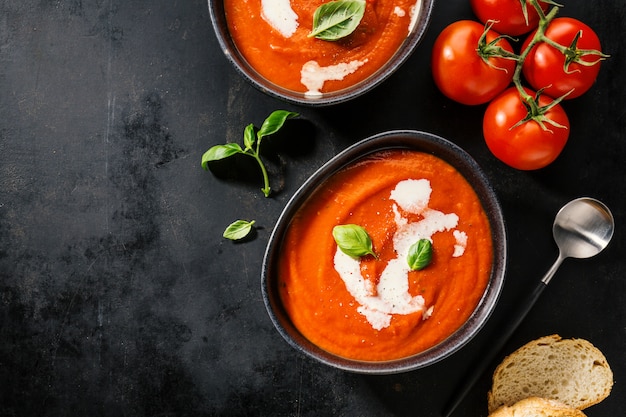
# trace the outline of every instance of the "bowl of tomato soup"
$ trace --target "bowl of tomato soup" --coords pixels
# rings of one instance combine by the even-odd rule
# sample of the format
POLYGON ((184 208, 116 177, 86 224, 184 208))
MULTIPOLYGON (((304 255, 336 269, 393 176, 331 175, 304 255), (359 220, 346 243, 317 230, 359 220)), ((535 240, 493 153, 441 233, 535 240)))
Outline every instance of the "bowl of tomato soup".
POLYGON ((353 32, 337 40, 320 39, 312 36, 314 15, 317 9, 332 0, 208 0, 211 19, 220 47, 238 72, 256 87, 267 94, 293 103, 316 106, 340 103, 361 95, 378 85, 392 74, 399 66, 405 62, 421 42, 430 21, 434 0, 362 0, 365 7, 362 17, 353 32))
POLYGON ((438 136, 419 131, 390 131, 368 138, 351 146, 331 159, 311 176, 287 203, 272 232, 265 254, 262 272, 262 294, 270 319, 284 339, 299 351, 323 363, 348 371, 379 374, 402 372, 428 366, 452 354, 475 336, 487 320, 495 306, 503 285, 506 260, 505 226, 500 205, 486 177, 475 161, 458 146, 438 136), (356 233, 357 239, 337 240, 335 232, 343 227, 351 238, 355 228, 366 234, 356 233), (427 263, 415 269, 416 254, 426 256, 427 263), (353 251, 367 245, 369 239, 371 251, 358 253, 353 251))

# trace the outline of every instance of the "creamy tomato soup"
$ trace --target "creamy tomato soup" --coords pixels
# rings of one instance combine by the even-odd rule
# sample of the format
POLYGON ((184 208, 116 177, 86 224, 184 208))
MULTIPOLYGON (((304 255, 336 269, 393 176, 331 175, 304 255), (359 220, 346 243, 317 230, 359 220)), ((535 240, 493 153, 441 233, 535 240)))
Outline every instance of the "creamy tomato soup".
POLYGON ((486 287, 491 274, 493 251, 489 221, 476 193, 462 175, 446 162, 429 154, 408 150, 389 150, 368 156, 335 174, 309 198, 290 223, 281 250, 279 273, 280 296, 286 310, 297 329, 313 343, 332 353, 346 358, 369 361, 379 361, 403 358, 430 348, 445 339, 461 326, 476 307, 486 287), (339 249, 332 235, 335 225, 356 224, 366 229, 372 240, 376 257, 369 255, 358 258, 348 256, 339 249), (418 271, 410 270, 407 260, 408 248, 421 238, 432 241, 432 262, 423 269, 418 271))
POLYGON ((312 28, 313 16, 316 9, 328 1, 320 0, 224 0, 225 12, 230 34, 238 49, 253 68, 270 81, 292 91, 303 92, 312 97, 320 96, 324 92, 337 91, 360 82, 377 71, 393 56, 410 32, 419 14, 421 0, 366 0, 365 14, 355 32, 337 41, 327 41, 309 37, 312 28))

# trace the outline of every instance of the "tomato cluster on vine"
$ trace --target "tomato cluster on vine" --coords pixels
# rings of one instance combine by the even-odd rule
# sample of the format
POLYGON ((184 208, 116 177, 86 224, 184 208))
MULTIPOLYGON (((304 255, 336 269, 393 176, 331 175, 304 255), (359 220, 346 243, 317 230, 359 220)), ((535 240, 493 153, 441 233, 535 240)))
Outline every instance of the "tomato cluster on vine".
POLYGON ((483 119, 483 133, 487 146, 494 155, 509 166, 522 170, 532 170, 545 167, 559 156, 569 137, 570 122, 560 102, 578 97, 590 89, 598 76, 601 61, 609 57, 601 52, 599 37, 589 26, 577 19, 556 16, 562 6, 551 0, 469 0, 477 20, 463 20, 452 23, 439 34, 433 47, 431 58, 431 67, 435 84, 444 95, 457 102, 467 105, 488 104, 483 119))

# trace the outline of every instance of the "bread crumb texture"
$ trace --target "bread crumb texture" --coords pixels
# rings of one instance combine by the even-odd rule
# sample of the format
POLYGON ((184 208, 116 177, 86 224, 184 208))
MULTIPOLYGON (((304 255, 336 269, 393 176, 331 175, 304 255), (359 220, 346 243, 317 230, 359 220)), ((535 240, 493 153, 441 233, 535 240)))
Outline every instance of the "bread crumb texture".
POLYGON ((530 397, 521 400, 510 406, 502 406, 490 414, 489 417, 587 417, 582 411, 554 400, 537 397, 530 397))
MULTIPOLYGON (((558 335, 550 335, 530 342, 506 357, 494 372, 492 387, 488 394, 488 408, 490 413, 503 406, 510 406, 528 397, 538 397, 554 400, 573 408, 582 410, 603 400, 609 395, 613 385, 613 374, 606 359, 600 350, 584 339, 563 339, 558 335)), ((518 416, 518 414, 502 414, 508 416, 518 416)), ((569 414, 554 414, 555 417, 569 414)))

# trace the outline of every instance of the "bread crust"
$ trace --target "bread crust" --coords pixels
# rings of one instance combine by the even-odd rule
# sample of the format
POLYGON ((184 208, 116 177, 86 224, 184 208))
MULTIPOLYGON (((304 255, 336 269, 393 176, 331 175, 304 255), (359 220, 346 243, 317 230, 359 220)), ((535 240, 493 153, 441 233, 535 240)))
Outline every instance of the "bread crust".
POLYGON ((488 410, 492 412, 505 405, 510 406, 526 397, 540 397, 558 401, 570 407, 582 410, 603 400, 610 394, 613 384, 613 374, 607 361, 601 351, 584 339, 564 339, 555 334, 531 341, 506 357, 496 369, 493 375, 492 387, 488 394, 488 410))
POLYGON ((538 397, 530 397, 521 400, 510 406, 502 406, 490 414, 489 417, 587 417, 583 412, 575 408, 570 407, 557 401, 538 397))

